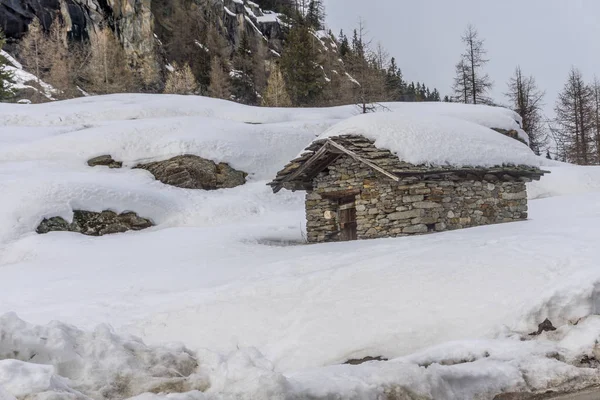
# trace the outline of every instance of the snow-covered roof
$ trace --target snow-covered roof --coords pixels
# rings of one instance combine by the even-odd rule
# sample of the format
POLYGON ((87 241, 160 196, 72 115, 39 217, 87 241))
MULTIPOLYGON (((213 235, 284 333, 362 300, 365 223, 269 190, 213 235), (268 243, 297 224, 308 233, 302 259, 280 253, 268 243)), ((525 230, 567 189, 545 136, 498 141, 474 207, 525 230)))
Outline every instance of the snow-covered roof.
POLYGON ((397 182, 403 177, 450 173, 465 176, 482 171, 497 175, 501 179, 508 175, 514 178, 526 177, 530 179, 538 179, 544 173, 539 169, 540 159, 523 143, 479 124, 459 118, 430 113, 385 112, 356 116, 335 125, 316 138, 298 157, 286 165, 269 185, 277 192, 283 188, 294 190, 310 190, 312 179, 342 155, 347 155, 397 182))
MULTIPOLYGON (((345 135, 360 135, 374 141, 376 147, 390 150, 402 160, 415 165, 452 166, 469 166, 488 167, 506 165, 522 165, 539 166, 539 159, 525 144, 501 134, 488 127, 484 126, 462 117, 442 115, 434 112, 416 112, 408 111, 383 112, 360 115, 338 123, 318 137, 317 140, 345 135)), ((495 112, 495 108, 488 107, 491 115, 495 112)))

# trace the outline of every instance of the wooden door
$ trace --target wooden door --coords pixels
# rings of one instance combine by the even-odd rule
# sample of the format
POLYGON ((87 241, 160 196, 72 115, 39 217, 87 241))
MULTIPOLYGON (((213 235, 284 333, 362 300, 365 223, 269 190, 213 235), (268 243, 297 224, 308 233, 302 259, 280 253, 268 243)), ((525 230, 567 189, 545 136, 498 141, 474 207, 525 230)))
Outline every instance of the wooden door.
POLYGON ((357 229, 355 201, 355 197, 347 197, 339 200, 339 206, 338 211, 340 227, 340 241, 346 241, 357 240, 357 229))

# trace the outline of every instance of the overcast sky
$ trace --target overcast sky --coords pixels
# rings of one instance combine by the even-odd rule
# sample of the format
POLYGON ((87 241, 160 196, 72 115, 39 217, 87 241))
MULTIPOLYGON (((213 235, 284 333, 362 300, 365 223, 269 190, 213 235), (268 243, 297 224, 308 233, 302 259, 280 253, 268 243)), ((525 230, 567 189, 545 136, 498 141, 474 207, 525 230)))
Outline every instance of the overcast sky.
POLYGON ((486 44, 490 61, 485 69, 496 84, 491 95, 497 102, 505 102, 506 83, 518 63, 524 73, 534 75, 540 88, 546 91, 545 106, 548 117, 552 117, 554 104, 557 94, 562 88, 572 64, 580 69, 587 80, 591 81, 596 73, 600 78, 600 0, 355 0, 325 0, 327 11, 327 25, 337 34, 342 28, 350 34, 360 16, 366 21, 369 37, 381 42, 391 55, 396 57, 406 79, 424 82, 431 87, 437 87, 442 95, 451 94, 455 66, 463 49, 460 38, 468 23, 475 25, 486 44))

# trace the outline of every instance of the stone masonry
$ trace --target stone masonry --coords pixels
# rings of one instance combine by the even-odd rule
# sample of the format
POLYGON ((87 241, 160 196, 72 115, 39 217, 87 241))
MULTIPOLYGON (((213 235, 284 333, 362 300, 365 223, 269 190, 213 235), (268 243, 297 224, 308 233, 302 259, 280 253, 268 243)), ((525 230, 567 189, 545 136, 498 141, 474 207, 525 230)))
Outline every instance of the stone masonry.
POLYGON ((530 179, 505 176, 500 179, 497 175, 487 174, 482 177, 447 174, 428 177, 405 177, 398 184, 351 157, 342 156, 313 179, 313 190, 307 192, 306 199, 307 232, 309 242, 316 243, 340 240, 340 231, 337 194, 349 193, 355 198, 357 239, 366 239, 405 236, 465 228, 483 225, 517 221, 527 219, 527 196, 525 183, 530 179))

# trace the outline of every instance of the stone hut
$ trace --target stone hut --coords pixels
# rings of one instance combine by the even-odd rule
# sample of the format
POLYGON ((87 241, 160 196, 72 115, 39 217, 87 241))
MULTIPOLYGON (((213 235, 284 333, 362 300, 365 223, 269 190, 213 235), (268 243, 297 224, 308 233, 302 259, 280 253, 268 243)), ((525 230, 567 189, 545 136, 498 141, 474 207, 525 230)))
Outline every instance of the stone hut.
MULTIPOLYGON (((505 165, 493 167, 415 165, 404 161, 390 150, 376 147, 375 141, 362 135, 347 134, 317 139, 297 158, 292 161, 280 171, 270 185, 275 193, 282 189, 306 191, 306 211, 308 240, 312 243, 415 235, 492 224, 525 220, 528 216, 526 183, 540 178, 545 172, 536 167, 524 165, 505 165)), ((508 138, 500 137, 523 147, 520 151, 529 151, 526 146, 508 138)))

